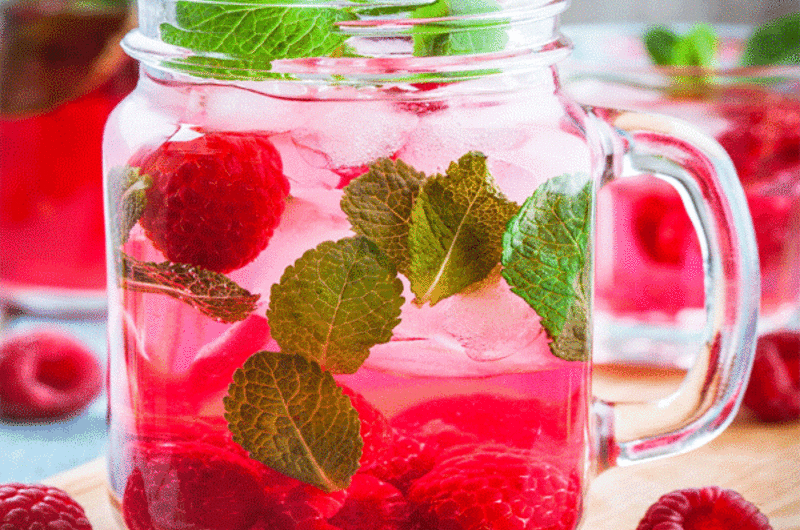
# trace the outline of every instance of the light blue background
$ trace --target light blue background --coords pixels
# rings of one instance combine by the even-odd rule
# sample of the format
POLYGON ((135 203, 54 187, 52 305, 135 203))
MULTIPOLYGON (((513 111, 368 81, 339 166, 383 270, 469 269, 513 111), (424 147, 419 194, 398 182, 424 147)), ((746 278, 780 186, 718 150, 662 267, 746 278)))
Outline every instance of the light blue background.
MULTIPOLYGON (((81 415, 62 421, 31 425, 0 422, 0 459, 3 463, 0 467, 0 483, 16 482, 37 483, 50 476, 94 459, 105 453, 107 440, 106 421, 107 398, 103 392, 81 415)), ((104 369, 106 365, 106 353, 105 322, 100 320, 85 322, 74 321, 54 323, 39 320, 21 319, 10 324, 7 330, 12 331, 39 326, 59 327, 74 335, 94 351, 104 369)))

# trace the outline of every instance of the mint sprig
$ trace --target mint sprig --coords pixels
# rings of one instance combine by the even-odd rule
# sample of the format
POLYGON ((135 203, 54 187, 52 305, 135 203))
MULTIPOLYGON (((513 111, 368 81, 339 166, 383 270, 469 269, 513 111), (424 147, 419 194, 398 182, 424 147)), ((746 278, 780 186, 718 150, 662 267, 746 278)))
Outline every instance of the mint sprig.
POLYGON ((358 470, 363 445, 358 414, 348 397, 344 395, 331 374, 322 370, 318 364, 297 355, 262 351, 253 355, 235 373, 227 395, 224 399, 225 416, 234 440, 247 450, 251 457, 279 472, 326 491, 336 491, 347 487, 353 474, 358 470))
POLYGON ((748 40, 741 62, 745 66, 756 66, 790 64, 800 64, 800 13, 793 13, 764 24, 755 30, 748 40))
POLYGON ((402 296, 403 288, 394 268, 376 246, 364 238, 358 237, 323 243, 308 251, 284 272, 279 282, 272 286, 268 314, 272 334, 283 352, 293 353, 319 363, 325 370, 335 373, 354 373, 367 357, 372 346, 389 341, 394 327, 400 322, 399 317, 404 300, 402 296))
POLYGON ((413 205, 427 176, 401 161, 384 158, 376 161, 371 164, 367 173, 355 179, 345 187, 341 207, 346 214, 355 232, 364 236, 376 244, 387 257, 392 261, 399 272, 407 275, 410 263, 410 253, 408 247, 408 236, 413 205))
POLYGON ((428 303, 432 305, 485 278, 499 262, 502 237, 507 221, 517 212, 518 206, 506 198, 499 189, 488 170, 485 154, 470 152, 451 164, 444 175, 436 175, 427 181, 413 206, 409 231, 410 269, 409 279, 418 304, 428 303))
MULTIPOLYGON (((415 56, 444 56, 495 52, 503 49, 508 41, 508 36, 505 30, 498 27, 496 22, 487 22, 459 20, 442 20, 416 25, 412 28, 415 56)), ((412 14, 412 18, 423 19, 439 19, 497 12, 502 9, 495 0, 437 0, 431 4, 419 7, 412 14)))
POLYGON ((654 63, 663 66, 679 66, 712 67, 715 61, 718 39, 714 28, 706 24, 695 24, 686 34, 680 35, 665 26, 655 26, 648 29, 643 38, 645 47, 654 63))
POLYGON ((157 263, 140 261, 122 252, 118 264, 120 272, 120 282, 122 287, 131 291, 165 295, 181 301, 193 307, 205 315, 219 322, 232 323, 246 319, 256 308, 260 295, 251 293, 223 275, 187 264, 167 262, 157 263))
POLYGON ((109 181, 116 184, 110 187, 110 195, 109 199, 111 218, 111 226, 118 229, 113 235, 117 246, 127 243, 131 229, 138 221, 146 206, 146 192, 153 185, 152 177, 146 174, 141 174, 138 168, 126 166, 111 169, 109 181))
MULTIPOLYGON (((354 15, 347 10, 328 7, 280 7, 267 4, 255 5, 248 3, 216 3, 180 1, 176 5, 176 26, 165 23, 160 26, 161 36, 164 42, 199 52, 225 55, 235 62, 236 71, 249 74, 255 78, 274 60, 305 57, 328 56, 343 45, 347 37, 337 30, 336 24, 342 21, 355 19, 354 15)), ((213 56, 199 62, 196 57, 187 60, 187 66, 207 68, 209 75, 213 73, 213 56)), ((224 60, 219 60, 222 67, 229 66, 224 60)))
POLYGON ((549 180, 539 187, 526 201, 510 222, 503 237, 502 274, 514 292, 525 300, 541 317, 543 326, 551 339, 551 352, 564 360, 584 361, 588 359, 587 312, 590 293, 588 277, 590 269, 589 250, 589 239, 591 211, 591 181, 579 175, 563 175, 549 180))

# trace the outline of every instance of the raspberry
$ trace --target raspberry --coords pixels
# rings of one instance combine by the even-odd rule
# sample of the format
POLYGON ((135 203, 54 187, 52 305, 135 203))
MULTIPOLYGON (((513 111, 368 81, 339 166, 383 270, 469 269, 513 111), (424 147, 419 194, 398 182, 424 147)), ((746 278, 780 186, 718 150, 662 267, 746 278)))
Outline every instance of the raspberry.
POLYGON ((699 255, 699 248, 690 219, 686 213, 679 196, 671 190, 663 194, 649 194, 639 200, 634 208, 635 216, 633 223, 636 234, 636 240, 642 248, 643 254, 656 263, 676 267, 680 267, 685 263, 688 251, 699 255))
POLYGON ((800 417, 800 333, 783 331, 762 336, 758 340, 753 368, 743 402, 759 419, 769 422, 796 420, 800 417))
POLYGON ((82 507, 64 491, 54 487, 39 485, 29 485, 17 483, 0 485, 0 527, 4 530, 33 530, 39 528, 46 530, 91 530, 92 527, 82 507))
POLYGON ((413 483, 409 492, 409 499, 417 508, 412 517, 421 528, 446 528, 450 530, 485 530, 491 528, 501 528, 527 530, 573 530, 580 513, 581 486, 577 471, 566 475, 560 468, 536 458, 531 452, 494 444, 463 446, 438 462, 431 471, 413 483))
POLYGON ((638 525, 637 530, 727 530, 731 529, 742 530, 772 530, 768 520, 753 504, 746 500, 737 492, 715 486, 701 488, 678 490, 662 496, 659 500, 650 507, 638 525))
POLYGON ((370 475, 357 474, 352 477, 351 485, 347 490, 347 499, 342 507, 334 516, 329 519, 329 523, 343 530, 396 530, 402 527, 408 516, 409 508, 402 494, 394 487, 370 475))
POLYGON ((65 418, 78 414, 90 404, 101 392, 103 382, 102 367, 94 354, 74 338, 59 331, 45 329, 8 335, 0 345, 0 417, 15 421, 45 421, 65 418))
POLYGON ((146 193, 146 205, 139 222, 155 246, 171 261, 190 264, 223 274, 249 264, 266 247, 283 212, 289 189, 288 179, 283 175, 280 155, 267 137, 257 133, 209 132, 190 141, 167 141, 154 151, 135 155, 130 165, 151 176, 154 182, 146 193))
POLYGON ((272 528, 284 530, 304 530, 312 528, 325 528, 324 524, 328 518, 336 514, 343 506, 347 497, 347 491, 342 491, 327 493, 312 486, 287 477, 281 478, 277 477, 279 473, 271 470, 272 487, 268 502, 267 509, 268 514, 265 520, 268 528, 272 528))
POLYGON ((406 494, 412 482, 430 471, 435 463, 440 448, 437 444, 422 442, 417 438, 398 432, 394 435, 393 442, 369 465, 361 468, 362 472, 373 476, 397 488, 401 493, 406 494))
POLYGON ((368 467, 372 465, 392 442, 394 432, 384 415, 371 404, 361 395, 346 386, 342 386, 343 394, 349 396, 352 404, 358 414, 361 426, 359 431, 363 441, 362 455, 360 461, 360 467, 368 467))
POLYGON ((249 458, 202 443, 138 443, 133 445, 132 467, 123 496, 123 515, 129 530, 245 530, 263 527, 262 517, 267 502, 261 464, 249 458))
MULTIPOLYGON (((530 448, 537 441, 543 431, 555 426, 547 425, 548 413, 545 406, 539 400, 527 400, 502 397, 485 394, 446 397, 425 402, 404 411, 392 418, 391 425, 397 429, 421 439, 426 438, 428 442, 434 442, 437 437, 442 436, 442 442, 450 443, 489 440, 521 448, 530 448)), ((550 422, 564 422, 563 418, 556 415, 550 418, 550 422)))

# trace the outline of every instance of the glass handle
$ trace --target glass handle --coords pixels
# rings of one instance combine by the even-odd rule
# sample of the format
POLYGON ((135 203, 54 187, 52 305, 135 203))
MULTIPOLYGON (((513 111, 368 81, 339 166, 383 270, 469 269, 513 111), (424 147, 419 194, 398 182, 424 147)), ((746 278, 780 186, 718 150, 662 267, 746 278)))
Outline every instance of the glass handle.
POLYGON ((685 452, 707 443, 723 430, 735 416, 745 390, 753 360, 760 293, 760 279, 754 230, 745 197, 730 158, 716 141, 684 121, 664 116, 589 107, 589 114, 599 119, 609 153, 605 178, 624 177, 641 173, 651 174, 671 184, 681 195, 697 232, 702 252, 706 295, 706 325, 703 331, 702 345, 680 387, 667 398, 650 402, 612 402, 594 399, 596 456, 598 471, 616 465, 626 465, 685 452))

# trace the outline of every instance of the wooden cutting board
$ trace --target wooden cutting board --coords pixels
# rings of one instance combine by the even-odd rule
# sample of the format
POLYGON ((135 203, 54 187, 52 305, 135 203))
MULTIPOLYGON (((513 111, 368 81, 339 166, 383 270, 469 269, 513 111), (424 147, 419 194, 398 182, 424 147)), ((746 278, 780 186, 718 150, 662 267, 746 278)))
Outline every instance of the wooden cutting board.
MULTIPOLYGON (((800 421, 772 426, 759 423, 745 413, 741 413, 719 437, 700 449, 678 456, 629 467, 609 469, 591 482, 583 530, 634 530, 645 511, 658 497, 675 489, 713 485, 734 489, 759 507, 769 518, 774 530, 800 530, 800 421)), ((81 466, 50 478, 44 482, 65 489, 84 506, 95 530, 119 530, 107 499, 104 460, 100 458, 81 466)), ((595 374, 594 384, 597 395, 614 398, 634 394, 638 396, 662 395, 680 382, 680 374, 668 372, 654 373, 631 369, 598 369, 595 374)))

